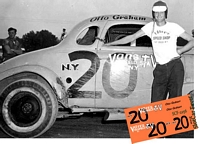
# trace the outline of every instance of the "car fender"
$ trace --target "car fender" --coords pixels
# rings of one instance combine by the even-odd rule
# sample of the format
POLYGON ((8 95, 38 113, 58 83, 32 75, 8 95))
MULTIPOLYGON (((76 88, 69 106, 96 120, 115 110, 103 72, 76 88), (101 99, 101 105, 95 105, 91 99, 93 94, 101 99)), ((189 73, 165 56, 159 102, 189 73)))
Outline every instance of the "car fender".
MULTIPOLYGON (((20 66, 9 69, 1 73, 0 74, 0 92, 2 92, 4 88, 3 84, 4 86, 5 82, 3 81, 17 74, 24 73, 32 73, 38 75, 44 79, 51 87, 56 95, 58 100, 62 101, 66 99, 67 93, 67 92, 64 85, 62 81, 56 73, 49 69, 43 66, 35 65, 22 65, 24 66, 20 66)), ((67 106, 67 102, 65 100, 65 106, 67 106)))

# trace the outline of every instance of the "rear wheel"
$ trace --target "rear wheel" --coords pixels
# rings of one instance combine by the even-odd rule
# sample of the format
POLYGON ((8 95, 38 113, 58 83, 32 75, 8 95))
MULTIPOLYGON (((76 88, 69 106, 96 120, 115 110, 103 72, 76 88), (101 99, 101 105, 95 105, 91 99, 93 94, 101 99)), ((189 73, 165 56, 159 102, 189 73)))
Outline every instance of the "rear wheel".
POLYGON ((52 126, 56 119, 58 108, 57 100, 51 88, 47 84, 42 81, 38 79, 30 79, 26 78, 26 79, 23 78, 13 82, 8 86, 6 88, 2 94, 0 98, 0 120, 2 129, 9 135, 13 137, 36 137, 42 134, 48 130, 52 126))

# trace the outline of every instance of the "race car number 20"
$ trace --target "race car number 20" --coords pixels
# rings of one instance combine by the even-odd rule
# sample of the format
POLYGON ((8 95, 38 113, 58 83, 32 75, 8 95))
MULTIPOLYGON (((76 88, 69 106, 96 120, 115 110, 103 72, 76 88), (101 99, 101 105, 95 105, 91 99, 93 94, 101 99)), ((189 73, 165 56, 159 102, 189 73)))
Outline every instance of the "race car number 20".
POLYGON ((134 143, 138 142, 155 138, 162 137, 175 134, 193 130, 198 128, 195 115, 194 106, 193 96, 189 95, 184 95, 186 96, 181 96, 179 97, 161 101, 143 105, 135 107, 125 109, 124 111, 126 116, 127 125, 129 130, 129 132, 132 143, 134 143))
MULTIPOLYGON (((100 92, 102 91, 82 91, 80 90, 91 78, 95 76, 95 75, 98 71, 100 66, 100 59, 97 54, 89 51, 75 51, 71 53, 69 53, 69 57, 70 61, 73 61, 81 59, 86 59, 91 61, 91 65, 89 69, 76 81, 68 88, 68 92, 70 92, 70 98, 88 98, 92 95, 95 95, 95 98, 101 98, 102 93, 100 92)), ((102 72, 102 84, 105 91, 108 95, 114 98, 125 98, 129 96, 134 90, 136 86, 137 78, 137 70, 135 69, 130 69, 130 72, 128 85, 125 89, 118 91, 112 88, 111 84, 110 83, 110 77, 111 77, 110 73, 111 69, 110 59, 108 56, 108 58, 104 64, 102 72)))

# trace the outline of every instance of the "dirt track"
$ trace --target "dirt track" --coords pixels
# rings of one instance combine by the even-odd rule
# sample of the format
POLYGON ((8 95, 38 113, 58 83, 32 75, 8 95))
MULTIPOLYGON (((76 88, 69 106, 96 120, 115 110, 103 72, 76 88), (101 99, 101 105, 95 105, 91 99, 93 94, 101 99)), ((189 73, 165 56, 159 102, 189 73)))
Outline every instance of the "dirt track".
POLYGON ((41 136, 41 138, 47 138, 51 137, 62 138, 129 138, 129 133, 127 128, 126 121, 118 121, 117 123, 115 122, 110 123, 110 122, 105 124, 101 123, 102 118, 103 114, 90 114, 92 115, 87 115, 77 119, 73 119, 57 120, 56 122, 50 130, 41 136))
MULTIPOLYGON (((103 114, 89 114, 79 118, 75 119, 71 119, 57 120, 51 129, 50 129, 45 133, 38 138, 130 138, 126 123, 126 121, 121 121, 105 123, 101 123, 102 118, 103 114)), ((187 132, 189 133, 181 134, 177 135, 178 137, 191 138, 193 137, 193 132, 187 132)), ((0 138, 9 138, 9 137, 0 130, 0 138)))

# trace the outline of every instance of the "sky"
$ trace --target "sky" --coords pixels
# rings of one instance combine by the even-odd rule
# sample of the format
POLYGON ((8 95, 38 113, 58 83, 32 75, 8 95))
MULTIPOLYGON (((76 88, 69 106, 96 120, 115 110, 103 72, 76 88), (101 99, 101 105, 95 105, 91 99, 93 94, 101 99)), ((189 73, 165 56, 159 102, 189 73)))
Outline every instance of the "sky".
MULTIPOLYGON (((17 28, 18 31, 17 36, 21 37, 32 30, 34 31, 47 30, 51 32, 58 37, 60 37, 63 28, 67 28, 66 29, 68 33, 76 24, 85 19, 91 17, 100 15, 111 14, 131 14, 147 16, 152 17, 151 13, 152 5, 158 0, 0 0, 0 28, 1 30, 0 35, 0 39, 4 38, 8 36, 7 31, 10 26, 17 28)), ((168 21, 176 22, 180 25, 189 33, 194 29, 194 0, 162 0, 167 3, 169 11, 168 12, 168 21)))

